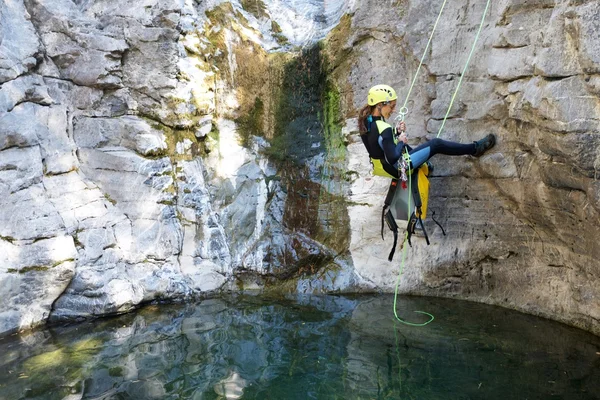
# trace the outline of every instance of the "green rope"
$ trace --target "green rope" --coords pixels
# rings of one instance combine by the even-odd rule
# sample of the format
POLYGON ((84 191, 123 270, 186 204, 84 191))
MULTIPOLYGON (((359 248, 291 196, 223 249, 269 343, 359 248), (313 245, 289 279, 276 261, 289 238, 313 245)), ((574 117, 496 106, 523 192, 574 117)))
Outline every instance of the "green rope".
MULTIPOLYGON (((398 317, 397 310, 397 302, 398 290, 402 274, 404 269, 406 257, 406 251, 407 247, 406 244, 408 237, 408 232, 406 232, 402 243, 402 259, 395 287, 394 300, 393 309, 395 318, 400 322, 406 325, 419 327, 424 326, 428 324, 434 320, 434 316, 428 312, 420 311, 413 311, 416 313, 424 314, 429 316, 431 318, 429 320, 423 323, 412 323, 404 320, 398 317)), ((408 185, 408 217, 410 221, 411 207, 412 183, 411 177, 413 172, 409 162, 408 185)))
POLYGON ((405 246, 408 234, 405 234, 403 245, 403 250, 402 261, 398 277, 396 284, 393 307, 394 309, 394 315, 397 320, 402 323, 410 326, 421 327, 426 325, 430 323, 434 320, 434 316, 428 312, 422 311, 415 311, 413 312, 426 315, 430 317, 430 319, 423 323, 412 323, 404 320, 399 317, 397 313, 397 303, 398 289, 405 262, 406 246, 405 246))
POLYGON ((437 18, 428 40, 427 44, 421 57, 419 65, 415 73, 408 91, 403 105, 399 111, 399 119, 404 122, 404 117, 408 111, 407 107, 406 107, 410 96, 413 89, 420 70, 422 66, 428 50, 431 44, 434 33, 436 31, 438 23, 442 15, 444 8, 446 4, 447 0, 444 0, 437 18))
MULTIPOLYGON (((482 16, 476 36, 456 88, 451 99, 450 104, 445 115, 441 126, 436 137, 440 136, 457 94, 460 88, 462 81, 471 59, 480 36, 481 31, 488 11, 491 0, 487 0, 486 6, 482 16)), ((402 274, 404 269, 406 257, 406 243, 409 236, 406 232, 402 245, 402 259, 397 280, 395 285, 394 302, 393 306, 395 318, 400 322, 406 325, 413 326, 424 326, 435 320, 432 314, 422 311, 415 311, 413 312, 427 315, 431 318, 423 323, 412 323, 405 321, 398 317, 397 310, 397 299, 399 286, 402 274)), ((419 71, 421 67, 427 51, 431 43, 433 35, 436 29, 447 0, 444 0, 425 49, 418 68, 413 79, 403 106, 399 111, 400 120, 403 121, 405 116, 408 111, 406 107, 409 97, 413 89, 419 71)), ((409 178, 408 211, 409 221, 411 213, 411 203, 410 199, 412 194, 411 186, 412 180, 409 178)), ((409 163, 409 177, 414 173, 410 168, 410 161, 409 163)))
POLYGON ((459 90, 466 71, 468 67, 473 54, 480 35, 491 0, 487 0, 486 6, 482 16, 481 21, 472 46, 466 62, 460 76, 459 81, 451 99, 449 106, 443 120, 442 124, 439 129, 438 133, 436 137, 440 136, 452 107, 455 99, 459 90))

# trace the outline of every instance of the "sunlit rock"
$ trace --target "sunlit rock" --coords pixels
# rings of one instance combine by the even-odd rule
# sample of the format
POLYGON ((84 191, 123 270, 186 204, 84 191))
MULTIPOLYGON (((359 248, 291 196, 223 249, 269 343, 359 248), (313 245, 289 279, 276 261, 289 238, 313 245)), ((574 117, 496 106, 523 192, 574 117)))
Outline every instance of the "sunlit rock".
POLYGON ((0 3, 0 85, 28 72, 36 66, 37 62, 36 58, 42 53, 41 44, 34 25, 31 20, 31 15, 29 14, 22 1, 13 1, 0 3))
POLYGON ((152 127, 148 122, 136 117, 128 116, 118 118, 77 118, 74 122, 74 140, 79 147, 88 148, 115 147, 124 147, 135 151, 141 155, 146 156, 155 156, 164 155, 167 149, 167 145, 165 139, 165 134, 159 130, 152 127))

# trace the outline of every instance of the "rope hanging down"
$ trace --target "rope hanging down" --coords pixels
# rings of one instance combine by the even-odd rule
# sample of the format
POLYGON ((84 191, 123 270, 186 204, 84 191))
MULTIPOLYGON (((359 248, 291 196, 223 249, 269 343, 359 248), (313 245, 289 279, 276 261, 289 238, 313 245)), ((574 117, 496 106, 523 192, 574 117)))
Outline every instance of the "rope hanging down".
MULTIPOLYGON (((491 2, 491 0, 487 0, 487 2, 474 40, 472 46, 456 87, 445 115, 436 137, 440 136, 459 90, 464 76, 470 62, 480 36, 481 31, 491 2)), ((431 43, 433 36, 446 4, 447 0, 444 0, 425 49, 422 56, 418 67, 410 86, 403 105, 399 111, 399 115, 395 118, 400 121, 404 121, 405 117, 408 112, 407 105, 409 98, 414 86, 419 72, 431 43)), ((414 312, 427 315, 431 318, 423 323, 412 323, 405 321, 398 317, 396 304, 400 280, 404 269, 406 256, 406 243, 408 236, 406 232, 402 245, 402 258, 398 276, 395 287, 394 300, 394 315, 397 320, 405 325, 416 326, 424 326, 435 320, 432 314, 422 311, 414 311, 414 312)), ((408 210, 407 216, 411 214, 410 193, 413 193, 410 189, 411 179, 408 179, 409 183, 408 210)), ((412 174, 412 169, 408 172, 412 174)))
POLYGON ((484 11, 472 46, 466 62, 460 76, 459 81, 451 99, 450 103, 436 137, 440 136, 452 107, 455 99, 459 90, 466 71, 470 62, 480 35, 491 0, 487 0, 486 6, 484 11))
POLYGON ((444 0, 430 35, 426 46, 420 60, 419 65, 414 75, 403 105, 399 110, 398 115, 395 120, 404 121, 405 117, 408 112, 407 104, 413 89, 423 63, 431 44, 433 36, 436 30, 446 4, 448 0, 444 0))
MULTIPOLYGON (((407 247, 406 243, 408 236, 408 232, 406 232, 404 239, 402 243, 402 259, 400 268, 398 276, 395 287, 393 309, 395 318, 400 322, 406 325, 419 327, 424 326, 430 323, 434 320, 434 316, 428 312, 422 311, 413 311, 416 313, 424 314, 429 316, 431 318, 429 320, 423 323, 412 323, 404 320, 398 317, 397 312, 397 302, 398 290, 401 278, 405 264, 406 252, 407 247)), ((408 179, 409 185, 408 206, 409 214, 410 216, 411 202, 411 197, 412 189, 411 187, 412 179, 408 179)), ((409 165, 409 172, 411 176, 413 172, 409 165)))

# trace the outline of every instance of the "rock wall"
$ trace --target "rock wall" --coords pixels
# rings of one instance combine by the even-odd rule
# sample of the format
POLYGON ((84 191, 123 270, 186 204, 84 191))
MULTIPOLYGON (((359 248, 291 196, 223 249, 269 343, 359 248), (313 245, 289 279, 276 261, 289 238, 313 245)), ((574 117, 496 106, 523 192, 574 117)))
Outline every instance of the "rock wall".
MULTIPOLYGON (((0 333, 57 320, 125 312, 143 303, 160 299, 183 300, 229 290, 322 292, 393 291, 402 257, 387 263, 391 235, 382 243, 379 231, 380 208, 389 182, 370 175, 366 155, 357 135, 355 117, 369 87, 382 81, 395 86, 403 100, 438 12, 436 2, 325 2, 321 8, 310 2, 145 1, 125 7, 118 1, 25 0, 1 3, 0 9, 0 333)), ((599 233, 600 187, 597 180, 599 136, 600 32, 595 22, 600 6, 595 3, 503 0, 492 4, 478 47, 441 138, 469 142, 493 131, 500 141, 495 149, 481 159, 436 156, 430 206, 446 229, 447 237, 430 222, 431 247, 419 240, 407 252, 399 290, 405 293, 455 297, 496 304, 556 319, 600 334, 599 248, 595 240, 599 233)), ((485 4, 448 4, 408 105, 409 132, 413 145, 437 134, 485 4)))
MULTIPOLYGON (((432 223, 428 223, 433 245, 417 244, 408 251, 400 291, 414 294, 456 297, 500 305, 566 322, 599 333, 600 309, 598 246, 595 239, 599 234, 598 170, 600 100, 595 83, 598 78, 598 40, 600 32, 596 23, 599 9, 596 2, 493 1, 477 49, 440 138, 468 142, 493 131, 499 144, 481 159, 435 156, 430 206, 446 229, 447 237, 432 223)), ((399 6, 396 22, 363 5, 354 16, 346 47, 354 54, 371 54, 354 65, 349 79, 356 95, 351 105, 358 108, 370 84, 387 81, 399 89, 403 100, 438 12, 428 1, 399 6)), ((407 123, 414 144, 436 136, 472 43, 485 3, 471 4, 457 3, 447 6, 440 24, 410 102, 407 123)), ((358 272, 387 290, 393 290, 395 271, 384 266, 383 257, 391 245, 380 241, 377 227, 366 222, 377 220, 380 202, 372 200, 373 193, 384 193, 387 182, 362 174, 352 187, 355 203, 369 202, 373 207, 353 207, 350 213, 353 224, 351 251, 358 272)), ((364 171, 360 143, 350 144, 350 169, 364 171)))

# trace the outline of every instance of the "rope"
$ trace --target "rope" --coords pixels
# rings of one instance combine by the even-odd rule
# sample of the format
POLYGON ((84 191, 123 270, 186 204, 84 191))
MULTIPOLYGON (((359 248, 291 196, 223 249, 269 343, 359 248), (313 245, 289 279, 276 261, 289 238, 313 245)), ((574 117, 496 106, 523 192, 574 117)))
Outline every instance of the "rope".
POLYGON ((491 0, 487 0, 486 6, 482 16, 481 21, 472 46, 466 62, 460 76, 459 81, 451 99, 449 106, 443 120, 442 124, 439 129, 438 133, 436 137, 440 136, 452 107, 455 99, 462 83, 463 78, 470 62, 473 54, 480 35, 491 0))
POLYGON ((399 110, 399 114, 396 118, 397 120, 404 121, 404 117, 408 112, 407 104, 411 93, 414 87, 417 78, 432 41, 433 36, 437 28, 438 23, 441 17, 446 4, 448 0, 444 0, 436 20, 433 28, 429 37, 427 44, 421 57, 419 65, 415 73, 408 91, 403 105, 399 110))
MULTIPOLYGON (((480 36, 481 31, 488 11, 491 0, 487 1, 476 35, 466 62, 461 74, 459 81, 451 99, 449 106, 443 120, 442 124, 439 129, 437 136, 439 138, 452 107, 457 94, 460 88, 462 81, 471 59, 480 36)), ((415 311, 413 312, 427 315, 431 318, 423 323, 412 323, 405 321, 398 317, 397 310, 397 298, 400 281, 405 266, 406 254, 406 244, 408 237, 408 232, 406 232, 402 245, 402 258, 398 276, 395 287, 393 310, 395 318, 400 322, 406 325, 413 326, 424 326, 432 322, 435 318, 432 314, 422 311, 415 311)), ((448 0, 444 0, 441 8, 431 33, 425 50, 421 58, 419 66, 414 76, 403 106, 400 108, 398 117, 396 118, 403 122, 408 110, 406 106, 410 95, 413 89, 419 71, 423 63, 427 51, 431 43, 433 35, 436 29, 444 8, 448 0)), ((410 200, 412 192, 411 187, 412 179, 409 178, 408 214, 410 220, 411 212, 411 204, 410 200)), ((413 172, 409 162, 409 177, 413 172)))
MULTIPOLYGON (((397 313, 397 302, 398 290, 401 278, 405 264, 406 256, 406 251, 407 247, 406 244, 408 237, 408 232, 406 232, 402 245, 402 259, 395 287, 394 300, 393 309, 395 318, 400 322, 406 325, 418 327, 424 326, 428 324, 434 320, 434 316, 428 312, 422 311, 413 311, 416 313, 424 314, 429 316, 431 318, 429 320, 423 323, 412 323, 404 320, 399 317, 397 313)), ((412 189, 411 184, 412 180, 410 177, 408 180, 409 183, 408 188, 409 192, 408 199, 409 220, 410 219, 411 199, 412 189)), ((413 172, 409 163, 409 176, 411 176, 413 172)))

